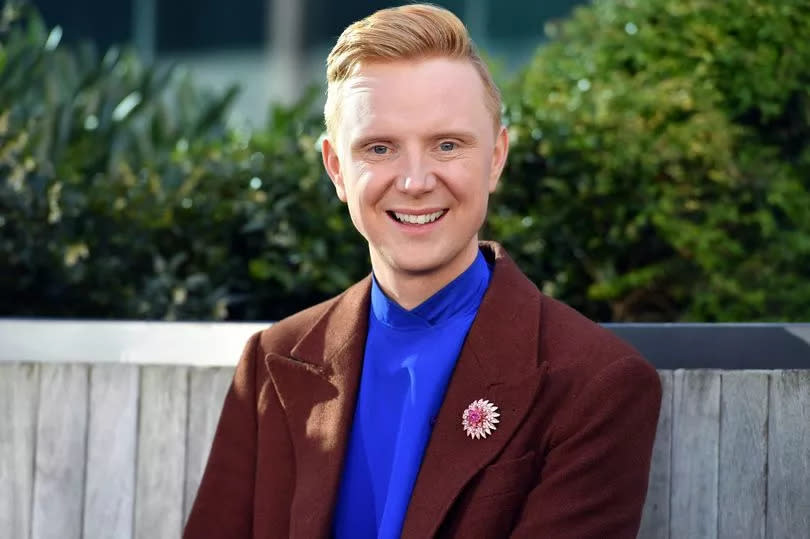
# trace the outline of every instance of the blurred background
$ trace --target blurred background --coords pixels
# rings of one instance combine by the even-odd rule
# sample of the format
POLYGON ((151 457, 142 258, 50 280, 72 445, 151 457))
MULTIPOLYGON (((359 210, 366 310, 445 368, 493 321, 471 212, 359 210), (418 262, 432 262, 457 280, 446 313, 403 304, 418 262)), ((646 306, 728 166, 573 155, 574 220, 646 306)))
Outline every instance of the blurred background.
MULTIPOLYGON (((66 43, 89 39, 102 48, 124 43, 133 43, 142 59, 164 63, 180 63, 192 71, 199 82, 221 90, 238 80, 242 90, 232 110, 235 121, 256 122, 255 110, 266 110, 268 100, 290 102, 296 99, 309 84, 323 82, 325 58, 344 27, 378 9, 400 4, 371 0, 351 0, 336 2, 325 0, 127 0, 113 3, 100 0, 65 2, 58 0, 38 0, 32 3, 39 8, 48 24, 62 26, 66 43)), ((514 70, 527 61, 543 36, 543 26, 546 21, 566 15, 583 0, 514 1, 500 2, 489 0, 452 0, 435 3, 452 11, 464 20, 479 46, 508 69, 514 70)))
MULTIPOLYGON (((305 0, 40 1, 4 0, 0 18, 0 316, 167 320, 275 320, 340 292, 369 272, 367 247, 351 225, 322 168, 318 142, 323 133, 324 59, 344 26, 394 2, 305 0)), ((510 133, 510 157, 482 235, 499 241, 544 293, 561 299, 599 322, 721 322, 810 320, 810 39, 810 4, 805 0, 664 0, 522 1, 454 0, 440 3, 465 20, 504 93, 503 120, 510 133)))

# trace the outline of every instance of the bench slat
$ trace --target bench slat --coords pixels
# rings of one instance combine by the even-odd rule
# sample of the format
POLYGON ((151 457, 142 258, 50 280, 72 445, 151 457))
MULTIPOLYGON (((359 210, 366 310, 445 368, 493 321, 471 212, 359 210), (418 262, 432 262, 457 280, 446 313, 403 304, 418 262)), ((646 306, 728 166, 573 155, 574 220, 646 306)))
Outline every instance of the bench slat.
POLYGON ((186 470, 184 520, 187 519, 203 474, 223 404, 225 396, 234 374, 234 367, 220 367, 218 368, 207 368, 193 369, 190 376, 189 411, 189 426, 186 470))
POLYGON ((768 451, 767 537, 772 539, 810 537, 810 370, 797 371, 775 371, 772 375, 770 394, 770 409, 768 451))
POLYGON ((86 438, 88 407, 88 367, 82 364, 42 364, 41 369, 37 429, 33 505, 32 530, 32 539, 80 539, 82 530, 82 512, 84 485, 86 438))
POLYGON ((34 458, 39 379, 39 366, 35 364, 12 364, 0 365, 0 486, 0 529, 10 537, 30 538, 34 473, 34 458))
POLYGON ((137 421, 138 387, 138 367, 134 365, 96 364, 90 370, 90 419, 88 435, 87 470, 87 483, 85 491, 84 524, 84 539, 131 539, 133 531, 137 421))
POLYGON ((710 370, 688 371, 678 370, 674 374, 673 428, 672 453, 671 538, 690 538, 713 539, 717 537, 717 500, 720 403, 721 380, 719 372, 710 370))
POLYGON ((765 539, 766 468, 767 462, 768 374, 764 373, 729 371, 722 374, 721 417, 719 473, 718 527, 719 537, 729 539, 743 537, 754 539, 765 539))
POLYGON ((136 486, 135 521, 135 537, 139 539, 180 537, 183 524, 183 494, 187 419, 188 369, 184 367, 145 366, 141 368, 140 407, 136 486))

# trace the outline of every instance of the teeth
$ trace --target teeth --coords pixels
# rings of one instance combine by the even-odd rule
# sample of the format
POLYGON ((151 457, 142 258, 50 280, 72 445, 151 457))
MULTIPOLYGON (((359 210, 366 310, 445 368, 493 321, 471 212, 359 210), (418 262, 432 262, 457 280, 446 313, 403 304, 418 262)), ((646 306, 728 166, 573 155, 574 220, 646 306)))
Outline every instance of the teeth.
POLYGON ((416 215, 393 212, 394 215, 399 221, 411 224, 424 224, 432 222, 442 216, 445 212, 442 210, 433 213, 427 214, 416 215))

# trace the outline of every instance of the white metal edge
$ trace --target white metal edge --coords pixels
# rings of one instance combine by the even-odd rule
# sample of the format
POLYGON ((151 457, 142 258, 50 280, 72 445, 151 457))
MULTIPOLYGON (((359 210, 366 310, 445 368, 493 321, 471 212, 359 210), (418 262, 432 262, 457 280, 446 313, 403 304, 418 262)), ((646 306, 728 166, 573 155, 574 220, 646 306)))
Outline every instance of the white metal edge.
POLYGON ((254 333, 268 327, 270 323, 211 323, 171 322, 43 320, 0 319, 0 362, 118 363, 208 366, 232 366, 236 364, 249 337, 254 333))

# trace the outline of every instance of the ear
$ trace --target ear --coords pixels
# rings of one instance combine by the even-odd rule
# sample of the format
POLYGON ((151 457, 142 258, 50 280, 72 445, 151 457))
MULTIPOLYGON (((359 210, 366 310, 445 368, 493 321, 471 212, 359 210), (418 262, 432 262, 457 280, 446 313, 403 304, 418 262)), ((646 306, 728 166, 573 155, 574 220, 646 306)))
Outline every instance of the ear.
POLYGON ((322 146, 322 156, 324 167, 334 186, 338 197, 341 201, 345 203, 347 199, 343 179, 341 172, 340 160, 338 155, 336 146, 328 135, 323 139, 322 146))
POLYGON ((491 165, 489 184, 489 193, 494 192, 498 184, 499 180, 507 159, 509 147, 509 136, 506 128, 501 125, 496 136, 491 165))

